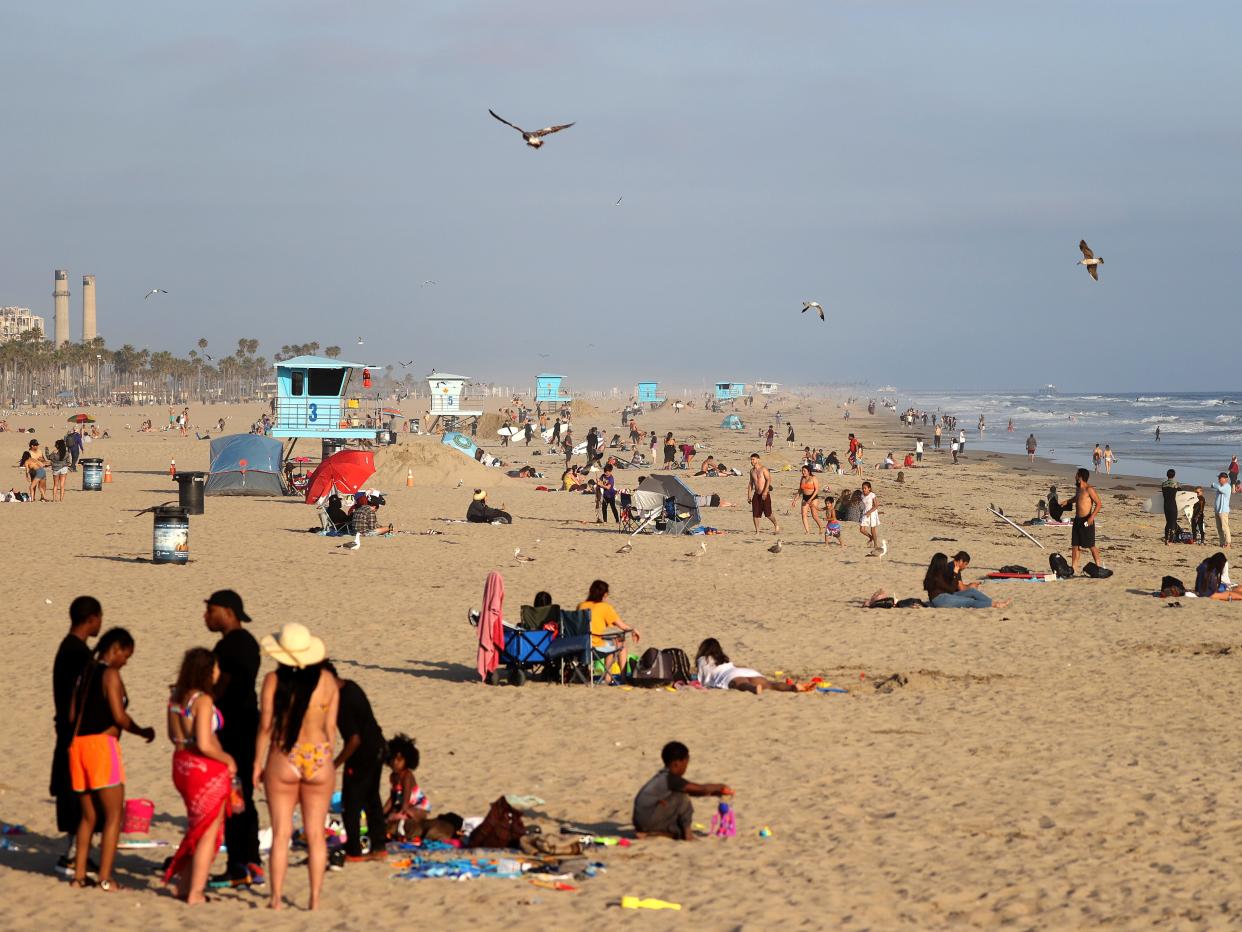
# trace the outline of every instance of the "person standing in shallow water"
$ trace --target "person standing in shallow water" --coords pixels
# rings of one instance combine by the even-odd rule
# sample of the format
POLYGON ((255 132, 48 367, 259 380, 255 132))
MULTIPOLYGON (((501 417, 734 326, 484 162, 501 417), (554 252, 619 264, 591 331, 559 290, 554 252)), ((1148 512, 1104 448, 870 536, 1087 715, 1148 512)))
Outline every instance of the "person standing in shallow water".
POLYGON ((264 883, 265 877, 261 864, 258 843, 258 816, 253 797, 254 787, 252 777, 259 712, 255 688, 260 662, 259 643, 242 625, 251 621, 238 594, 231 590, 219 590, 206 599, 204 618, 207 629, 221 636, 214 649, 220 672, 215 688, 215 702, 225 722, 217 735, 221 748, 234 759, 244 802, 244 810, 226 820, 225 829, 228 863, 227 872, 212 879, 216 882, 239 886, 264 883))

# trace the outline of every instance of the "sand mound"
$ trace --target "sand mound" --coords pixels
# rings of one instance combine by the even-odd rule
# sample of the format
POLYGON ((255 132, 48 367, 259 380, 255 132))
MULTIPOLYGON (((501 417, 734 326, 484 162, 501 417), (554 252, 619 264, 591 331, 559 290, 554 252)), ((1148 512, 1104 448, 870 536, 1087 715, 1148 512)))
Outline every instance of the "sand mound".
POLYGON ((511 482, 502 469, 485 467, 441 443, 438 438, 405 437, 400 444, 377 452, 375 456, 377 470, 374 482, 379 488, 392 489, 404 486, 408 470, 412 469, 416 486, 456 486, 459 480, 471 487, 494 486, 502 482, 511 482))

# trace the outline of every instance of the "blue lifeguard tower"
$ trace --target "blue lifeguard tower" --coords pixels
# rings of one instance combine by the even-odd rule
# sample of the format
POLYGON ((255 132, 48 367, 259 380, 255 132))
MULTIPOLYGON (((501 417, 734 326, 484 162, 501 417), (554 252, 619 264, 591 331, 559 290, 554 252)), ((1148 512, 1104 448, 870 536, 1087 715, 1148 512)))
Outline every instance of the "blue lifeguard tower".
POLYGON ((293 439, 284 455, 288 459, 298 439, 308 438, 324 440, 325 456, 329 446, 342 447, 349 440, 378 441, 382 425, 377 399, 366 403, 360 393, 370 387, 371 366, 326 357, 303 355, 276 363, 275 421, 270 436, 293 439))
POLYGON ((742 397, 745 391, 745 383, 733 382, 717 382, 715 385, 715 399, 718 401, 726 401, 736 399, 742 397))
POLYGON ((468 376, 457 375, 446 373, 432 372, 427 378, 430 396, 430 406, 429 411, 433 420, 428 430, 434 430, 441 426, 447 432, 455 431, 463 418, 480 417, 483 413, 482 408, 466 410, 470 403, 463 401, 464 389, 469 380, 468 376))
POLYGON ((537 405, 547 404, 552 405, 562 405, 572 402, 572 396, 561 392, 561 384, 565 377, 559 374, 537 374, 535 390, 535 401, 537 405))
POLYGON ((637 382, 637 402, 640 404, 649 404, 653 409, 660 406, 666 401, 666 397, 659 392, 659 383, 654 381, 637 382))

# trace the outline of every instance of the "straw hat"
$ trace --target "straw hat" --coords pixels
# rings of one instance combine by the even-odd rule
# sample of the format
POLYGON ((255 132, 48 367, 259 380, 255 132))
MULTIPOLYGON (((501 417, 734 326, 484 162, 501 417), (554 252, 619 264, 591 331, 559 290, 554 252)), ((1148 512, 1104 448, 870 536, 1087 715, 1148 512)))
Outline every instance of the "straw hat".
POLYGON ((480 489, 475 489, 473 496, 473 500, 477 501, 481 501, 485 499, 487 494, 484 490, 480 489))
POLYGON ((302 668, 319 663, 325 659, 326 649, 322 640, 312 635, 307 627, 299 623, 293 622, 284 624, 278 634, 265 636, 260 642, 264 651, 282 665, 302 668))

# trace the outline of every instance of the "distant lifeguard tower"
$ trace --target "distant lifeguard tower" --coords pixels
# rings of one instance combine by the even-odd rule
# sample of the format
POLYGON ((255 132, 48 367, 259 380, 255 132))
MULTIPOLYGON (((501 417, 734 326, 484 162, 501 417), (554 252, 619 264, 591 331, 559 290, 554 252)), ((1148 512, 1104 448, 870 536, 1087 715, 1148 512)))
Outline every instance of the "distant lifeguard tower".
POLYGON ((755 388, 758 394, 768 396, 777 394, 780 387, 780 383, 767 381, 756 381, 755 388))
POLYGON ((715 385, 715 399, 718 401, 727 401, 736 399, 742 397, 745 391, 745 383, 735 382, 717 382, 715 385))
POLYGON ((570 403, 573 397, 561 391, 561 385, 565 376, 547 373, 536 376, 535 397, 536 406, 542 405, 559 406, 570 403))
POLYGON ((463 401, 464 389, 469 380, 468 376, 434 372, 427 376, 430 395, 430 413, 432 421, 429 429, 433 431, 441 428, 447 432, 457 430, 462 419, 478 417, 484 413, 482 409, 468 410, 465 406, 469 403, 463 401))
POLYGON ((666 402, 666 398, 659 390, 659 383, 654 381, 637 382, 637 402, 640 404, 649 404, 653 410, 666 402))
POLYGON ((349 440, 377 441, 383 426, 377 401, 365 402, 360 393, 371 386, 370 366, 326 357, 305 355, 278 362, 276 368, 275 422, 271 431, 272 437, 293 439, 285 451, 285 460, 289 459, 298 439, 308 438, 324 440, 324 456, 332 448, 340 448, 349 440))

